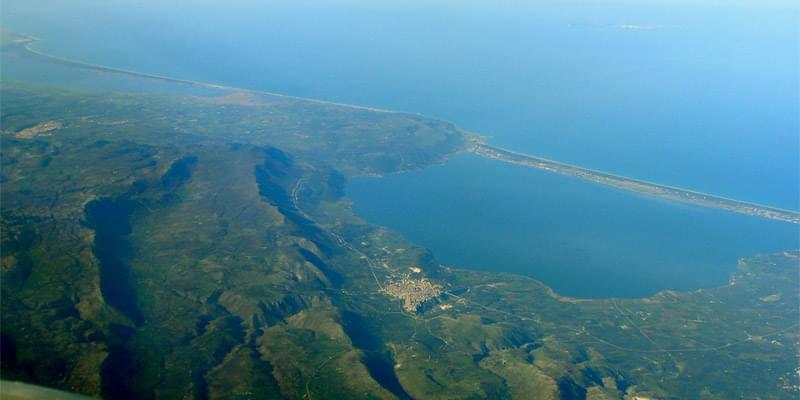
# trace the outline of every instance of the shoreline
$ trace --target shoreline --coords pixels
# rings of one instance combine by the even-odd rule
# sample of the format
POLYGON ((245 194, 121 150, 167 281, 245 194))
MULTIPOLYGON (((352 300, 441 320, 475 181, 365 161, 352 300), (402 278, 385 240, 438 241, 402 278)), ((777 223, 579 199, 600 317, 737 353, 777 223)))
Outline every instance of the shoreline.
POLYGON ((24 38, 18 42, 21 48, 30 55, 51 62, 65 64, 69 66, 100 72, 121 74, 137 78, 155 80, 168 83, 180 84, 208 89, 223 90, 271 96, 314 103, 374 112, 389 113, 414 114, 400 111, 351 104, 297 96, 261 90, 244 88, 220 84, 176 78, 165 76, 128 70, 119 68, 85 62, 57 56, 36 49, 31 46, 42 39, 20 34, 24 38))
MULTIPOLYGON (((720 196, 613 174, 517 152, 485 144, 481 136, 474 134, 465 134, 466 151, 487 158, 574 177, 599 184, 633 192, 652 196, 671 201, 734 212, 747 215, 796 224, 800 224, 800 212, 733 199, 720 196)), ((18 35, 22 38, 15 42, 29 55, 47 62, 53 62, 84 69, 100 72, 120 74, 142 79, 147 79, 208 89, 264 95, 373 112, 407 114, 416 114, 384 109, 289 95, 272 92, 177 78, 133 71, 74 60, 53 55, 34 49, 32 45, 42 40, 28 35, 18 35)))
POLYGON ((598 184, 676 202, 711 208, 795 224, 800 224, 800 212, 738 200, 701 192, 608 173, 504 149, 486 144, 478 140, 473 139, 469 151, 478 156, 573 177, 598 184))

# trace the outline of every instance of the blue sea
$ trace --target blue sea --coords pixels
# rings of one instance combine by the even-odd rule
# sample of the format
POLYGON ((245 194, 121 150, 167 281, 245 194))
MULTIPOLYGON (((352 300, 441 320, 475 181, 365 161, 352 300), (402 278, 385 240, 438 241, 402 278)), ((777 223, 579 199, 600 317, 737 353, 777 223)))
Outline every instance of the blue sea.
MULTIPOLYGON (((81 1, 6 0, 0 18, 4 28, 40 37, 38 48, 61 56, 137 71, 418 113, 452 122, 462 128, 485 135, 490 144, 608 172, 788 209, 800 210, 800 30, 800 8, 790 2, 774 1, 599 1, 567 2, 409 1, 274 2, 246 1, 81 1)), ((484 270, 510 271, 536 277, 564 294, 583 297, 648 295, 663 289, 690 289, 724 284, 739 257, 799 246, 797 226, 665 202, 546 173, 467 156, 455 158, 445 165, 378 179, 357 178, 347 187, 356 211, 368 220, 398 230, 414 242, 427 247, 446 265, 484 270)))

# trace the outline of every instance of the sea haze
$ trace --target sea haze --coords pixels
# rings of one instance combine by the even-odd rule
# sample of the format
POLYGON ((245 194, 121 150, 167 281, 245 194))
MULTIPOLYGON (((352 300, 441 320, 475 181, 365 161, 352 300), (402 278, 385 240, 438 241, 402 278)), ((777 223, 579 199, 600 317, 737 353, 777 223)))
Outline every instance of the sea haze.
POLYGON ((725 7, 718 0, 638 2, 593 1, 559 5, 547 2, 498 6, 495 2, 386 2, 347 1, 330 4, 323 2, 234 1, 225 3, 176 1, 81 1, 7 0, 3 4, 2 26, 44 38, 37 46, 50 52, 96 63, 141 71, 420 113, 449 120, 466 129, 489 135, 493 144, 596 169, 778 207, 798 209, 798 145, 800 58, 799 8, 766 7, 760 2, 740 1, 725 7))
MULTIPOLYGON (((50 53, 94 63, 155 74, 420 113, 448 120, 463 128, 486 135, 491 144, 539 156, 640 179, 788 209, 800 210, 799 121, 800 42, 797 7, 743 1, 729 7, 717 1, 640 3, 596 1, 566 5, 547 3, 498 6, 490 2, 385 2, 305 3, 244 1, 193 7, 191 2, 91 1, 56 3, 40 0, 9 0, 3 3, 2 27, 45 39, 35 46, 50 53)), ((395 229, 432 250, 445 265, 518 272, 541 279, 562 293, 577 296, 641 296, 663 289, 687 289, 724 284, 738 257, 799 246, 796 226, 660 201, 567 178, 466 156, 444 166, 378 179, 355 179, 347 189, 358 211, 368 220, 395 229)), ((82 74, 63 74, 74 86, 103 87, 82 74)), ((5 64, 4 77, 26 77, 36 70, 5 64)))

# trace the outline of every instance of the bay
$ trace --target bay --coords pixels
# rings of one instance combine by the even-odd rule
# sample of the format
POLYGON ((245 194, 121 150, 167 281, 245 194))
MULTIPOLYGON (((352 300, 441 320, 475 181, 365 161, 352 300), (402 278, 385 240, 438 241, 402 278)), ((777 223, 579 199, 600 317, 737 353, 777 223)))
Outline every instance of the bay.
POLYGON ((379 178, 367 177, 354 179, 348 184, 347 195, 352 199, 355 212, 372 222, 391 227, 415 242, 425 244, 448 267, 515 272, 541 280, 563 295, 586 298, 648 296, 662 290, 688 290, 720 286, 726 283, 741 257, 762 252, 780 251, 798 247, 798 226, 793 224, 667 201, 533 169, 469 155, 455 157, 444 165, 379 178))

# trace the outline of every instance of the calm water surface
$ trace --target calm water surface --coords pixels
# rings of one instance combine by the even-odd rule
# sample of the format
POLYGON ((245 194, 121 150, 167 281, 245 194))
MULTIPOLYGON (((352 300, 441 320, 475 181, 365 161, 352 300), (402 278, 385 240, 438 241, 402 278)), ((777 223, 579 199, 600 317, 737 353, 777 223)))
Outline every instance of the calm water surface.
POLYGON ((421 113, 451 121, 464 128, 490 135, 492 143, 553 159, 633 177, 785 208, 799 209, 800 97, 800 6, 790 1, 665 0, 646 2, 607 0, 568 2, 416 1, 286 1, 132 0, 55 2, 47 0, 6 0, 0 18, 3 26, 43 38, 37 47, 57 54, 101 64, 158 74, 421 113))
POLYGON ((724 285, 741 256, 766 251, 776 251, 798 247, 798 226, 791 224, 665 201, 542 171, 471 156, 458 156, 445 165, 379 178, 358 178, 350 181, 347 194, 354 199, 354 210, 368 220, 394 228, 415 242, 425 244, 447 265, 474 269, 510 271, 534 277, 545 282, 562 294, 581 297, 633 297, 649 295, 664 289, 684 290, 724 285))
MULTIPOLYGON (((499 5, 489 1, 344 1, 335 3, 296 1, 84 1, 7 0, 0 15, 3 27, 44 38, 36 47, 58 55, 143 72, 423 113, 490 136, 490 143, 528 153, 627 176, 790 209, 800 209, 800 121, 796 116, 800 105, 800 9, 790 2, 666 1, 653 2, 599 1, 499 5)), ((445 166, 379 179, 355 179, 348 189, 357 211, 371 221, 399 230, 415 242, 431 248, 443 263, 476 269, 514 271, 539 278, 565 294, 580 296, 640 296, 665 288, 684 289, 723 284, 740 256, 798 246, 796 226, 744 216, 668 203, 541 172, 463 156, 445 166)), ((3 75, 96 89, 121 87, 88 74, 72 72, 49 77, 37 67, 4 60, 3 75)), ((129 81, 122 88, 142 89, 141 82, 129 81)), ((153 83, 144 90, 172 90, 153 83)))

